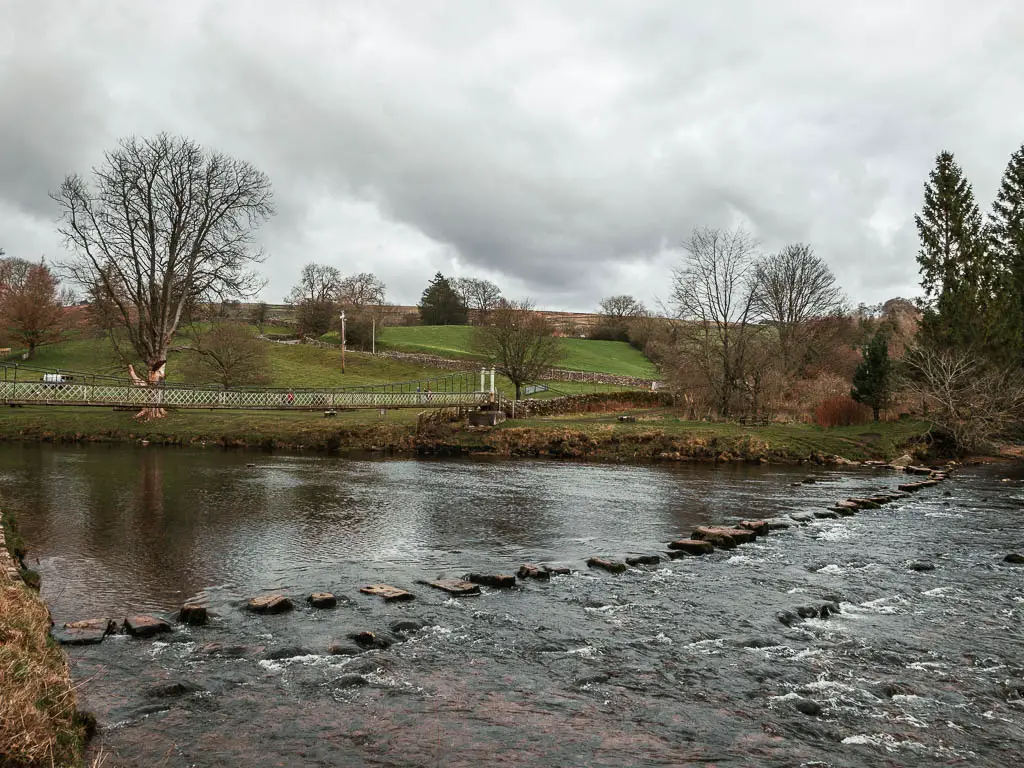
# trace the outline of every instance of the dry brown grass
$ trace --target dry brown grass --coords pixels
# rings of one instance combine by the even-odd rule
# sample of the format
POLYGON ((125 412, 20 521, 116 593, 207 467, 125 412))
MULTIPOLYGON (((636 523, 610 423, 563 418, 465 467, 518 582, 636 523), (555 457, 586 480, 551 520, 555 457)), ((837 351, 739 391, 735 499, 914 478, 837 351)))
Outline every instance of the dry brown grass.
POLYGON ((60 648, 49 638, 50 616, 44 604, 35 592, 18 581, 13 581, 6 573, 0 572, 0 767, 33 768, 44 766, 79 766, 85 739, 84 728, 76 714, 76 703, 66 659, 60 648))

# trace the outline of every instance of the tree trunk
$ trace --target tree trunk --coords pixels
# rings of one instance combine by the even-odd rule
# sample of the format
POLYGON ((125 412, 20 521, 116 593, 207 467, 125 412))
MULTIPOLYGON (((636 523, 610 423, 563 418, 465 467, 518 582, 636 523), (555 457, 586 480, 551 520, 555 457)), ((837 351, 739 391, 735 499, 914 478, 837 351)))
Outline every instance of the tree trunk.
POLYGON ((517 381, 515 384, 515 398, 517 401, 521 399, 521 383, 517 381))
POLYGON ((877 406, 873 406, 873 416, 876 423, 880 421, 880 408, 877 406))
MULTIPOLYGON (((147 377, 144 381, 136 372, 133 366, 129 364, 129 373, 134 385, 144 387, 158 387, 162 385, 165 379, 165 371, 166 359, 152 362, 147 361, 147 377)), ((143 408, 133 417, 139 421, 148 421, 154 419, 167 417, 167 411, 163 408, 143 408)))

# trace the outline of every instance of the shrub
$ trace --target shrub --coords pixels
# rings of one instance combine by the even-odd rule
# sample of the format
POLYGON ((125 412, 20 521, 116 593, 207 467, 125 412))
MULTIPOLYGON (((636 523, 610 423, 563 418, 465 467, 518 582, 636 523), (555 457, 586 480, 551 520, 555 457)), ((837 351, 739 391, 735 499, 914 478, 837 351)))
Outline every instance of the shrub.
POLYGON ((820 402, 814 410, 814 422, 821 427, 848 426, 868 424, 872 419, 872 412, 870 408, 856 402, 848 396, 842 395, 828 398, 820 402))

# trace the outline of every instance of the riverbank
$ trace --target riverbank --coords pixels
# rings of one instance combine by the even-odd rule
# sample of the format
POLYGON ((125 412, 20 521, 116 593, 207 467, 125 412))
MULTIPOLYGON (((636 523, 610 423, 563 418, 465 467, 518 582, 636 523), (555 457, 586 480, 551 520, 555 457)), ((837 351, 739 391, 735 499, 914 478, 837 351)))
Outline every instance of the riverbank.
POLYGON ((752 461, 828 463, 838 457, 849 460, 884 459, 927 449, 928 423, 908 420, 826 429, 806 424, 774 424, 747 427, 736 423, 710 423, 681 420, 670 408, 662 408, 540 417, 505 422, 495 428, 469 427, 462 423, 423 422, 415 411, 390 411, 380 416, 376 411, 341 412, 329 418, 320 413, 193 411, 172 412, 167 418, 146 423, 135 422, 132 413, 95 408, 26 407, 0 409, 0 440, 61 443, 128 442, 167 445, 331 452, 366 451, 402 455, 459 455, 478 454, 640 462, 677 461, 752 461))
POLYGON ((71 682, 67 660, 62 650, 50 637, 50 615, 38 592, 22 580, 16 537, 7 518, 0 513, 0 658, 0 764, 14 768, 33 768, 45 766, 84 766, 83 753, 89 729, 85 718, 77 712, 75 692, 71 682))

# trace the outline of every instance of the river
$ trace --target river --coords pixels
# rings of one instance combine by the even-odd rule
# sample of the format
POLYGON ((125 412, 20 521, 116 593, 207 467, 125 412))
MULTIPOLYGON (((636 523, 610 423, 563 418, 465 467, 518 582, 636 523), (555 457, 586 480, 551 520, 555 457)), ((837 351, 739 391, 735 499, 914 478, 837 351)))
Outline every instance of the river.
POLYGON ((529 461, 362 459, 136 447, 1 445, 0 505, 16 514, 56 622, 143 612, 170 613, 187 599, 203 599, 215 615, 207 627, 180 627, 154 641, 112 636, 99 645, 68 648, 81 705, 97 714, 106 766, 866 766, 1024 765, 1024 570, 1000 563, 1007 552, 1024 550, 1024 471, 1013 465, 962 468, 942 485, 854 517, 796 525, 730 552, 640 566, 618 576, 586 568, 585 557, 657 553, 699 524, 814 512, 840 499, 894 488, 905 476, 887 470, 731 465, 630 466, 529 461), (574 573, 454 599, 416 580, 476 571, 513 573, 525 561, 568 565, 574 573), (364 629, 394 640, 390 648, 333 656, 327 648, 364 629), (248 597, 279 591, 296 600, 292 613, 262 617, 243 610, 248 597), (411 590, 415 601, 388 604, 357 589, 379 581, 411 590), (834 602, 840 613, 784 625, 779 613, 834 602), (314 610, 303 597, 326 589, 340 596, 336 610, 314 610))

